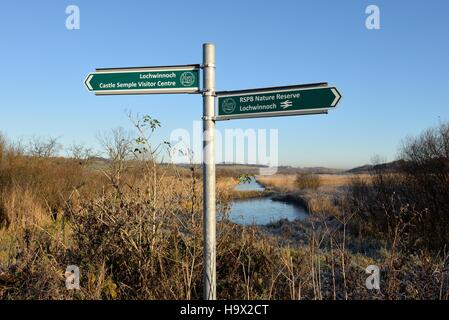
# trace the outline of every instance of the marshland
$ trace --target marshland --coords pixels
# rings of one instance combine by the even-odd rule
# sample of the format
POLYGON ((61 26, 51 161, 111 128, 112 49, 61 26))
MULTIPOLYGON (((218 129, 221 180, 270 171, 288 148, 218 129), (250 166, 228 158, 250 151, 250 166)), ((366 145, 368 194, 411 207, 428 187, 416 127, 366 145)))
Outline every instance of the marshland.
MULTIPOLYGON (((259 176, 256 169, 242 166, 219 166, 217 172, 217 291, 219 299, 393 299, 449 299, 448 259, 449 223, 449 124, 441 124, 405 141, 394 164, 374 164, 366 170, 328 174, 298 170, 278 173, 272 176, 259 176), (381 270, 380 289, 369 290, 366 286, 366 267, 376 265, 381 270), (238 216, 250 216, 241 222, 238 216), (266 207, 273 212, 267 216, 266 207)), ((202 166, 194 163, 179 165, 159 161, 161 152, 170 154, 170 143, 154 145, 150 136, 161 124, 148 116, 134 122, 136 137, 132 138, 119 128, 102 138, 105 157, 99 157, 83 146, 70 146, 70 156, 57 156, 58 145, 55 139, 36 139, 26 144, 11 141, 3 134, 0 139, 0 299, 133 299, 200 299, 202 295, 202 166), (77 265, 80 271, 80 290, 66 290, 65 272, 68 265, 77 265)))

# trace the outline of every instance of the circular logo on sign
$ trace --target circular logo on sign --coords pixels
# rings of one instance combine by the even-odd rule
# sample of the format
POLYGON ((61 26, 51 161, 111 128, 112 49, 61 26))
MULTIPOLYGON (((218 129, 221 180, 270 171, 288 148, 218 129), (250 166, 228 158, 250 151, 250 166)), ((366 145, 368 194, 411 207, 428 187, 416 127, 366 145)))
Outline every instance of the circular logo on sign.
POLYGON ((222 108, 223 112, 227 113, 228 114, 234 112, 234 111, 236 107, 236 103, 234 99, 230 98, 226 98, 223 102, 222 104, 222 108))
POLYGON ((191 86, 195 83, 195 75, 191 72, 183 72, 180 77, 180 81, 181 85, 186 86, 184 87, 191 86))

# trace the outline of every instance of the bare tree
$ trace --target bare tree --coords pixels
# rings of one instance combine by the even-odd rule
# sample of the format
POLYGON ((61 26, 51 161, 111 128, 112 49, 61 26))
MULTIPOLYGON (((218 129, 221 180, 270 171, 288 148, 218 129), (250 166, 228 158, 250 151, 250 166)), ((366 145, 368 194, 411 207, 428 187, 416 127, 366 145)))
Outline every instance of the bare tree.
POLYGON ((45 139, 41 137, 34 137, 29 141, 28 152, 31 156, 40 157, 52 157, 56 156, 62 147, 60 143, 58 142, 58 138, 48 137, 50 138, 45 139))
POLYGON ((112 129, 110 133, 104 134, 100 134, 98 137, 99 142, 103 147, 105 151, 108 158, 110 164, 108 172, 104 172, 111 181, 114 186, 118 187, 120 182, 121 174, 126 167, 126 161, 129 160, 132 154, 133 140, 130 132, 126 132, 122 127, 117 127, 119 128, 112 129))
POLYGON ((400 155, 403 162, 401 166, 404 172, 404 182, 402 186, 403 191, 402 198, 406 200, 415 210, 423 212, 421 221, 417 226, 418 231, 413 233, 414 236, 421 235, 420 239, 425 243, 427 247, 436 250, 440 250, 449 244, 449 235, 447 231, 449 226, 449 123, 443 123, 433 128, 428 129, 418 136, 409 138, 405 141, 400 151, 400 155))
POLYGON ((82 144, 77 144, 75 143, 70 146, 68 150, 69 154, 70 157, 77 161, 82 165, 84 165, 88 164, 90 160, 94 157, 95 157, 95 153, 93 149, 89 147, 86 147, 82 144))

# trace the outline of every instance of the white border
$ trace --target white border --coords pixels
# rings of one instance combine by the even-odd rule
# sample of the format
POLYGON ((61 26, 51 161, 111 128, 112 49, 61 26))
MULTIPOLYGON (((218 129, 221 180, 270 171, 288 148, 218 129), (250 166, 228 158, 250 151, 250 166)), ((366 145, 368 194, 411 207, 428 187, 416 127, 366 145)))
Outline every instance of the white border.
POLYGON ((323 114, 327 114, 330 108, 317 108, 315 109, 302 110, 280 111, 269 112, 253 113, 241 114, 227 115, 223 115, 215 116, 213 120, 218 121, 231 120, 236 119, 259 118, 274 117, 285 116, 306 115, 323 114))
POLYGON ((95 93, 95 95, 116 95, 137 94, 150 94, 155 93, 153 94, 174 93, 198 93, 200 92, 199 88, 193 87, 189 88, 177 88, 155 89, 131 89, 121 90, 99 91, 89 91, 95 93))
POLYGON ((137 72, 135 73, 144 72, 148 72, 179 71, 185 71, 200 70, 200 68, 196 66, 174 66, 172 67, 169 66, 165 67, 153 67, 131 68, 121 68, 113 69, 115 68, 107 69, 103 69, 97 70, 91 74, 99 73, 103 74, 104 73, 128 73, 133 72, 131 73, 137 72))
POLYGON ((265 91, 258 91, 255 88, 253 92, 248 91, 247 93, 224 94, 217 94, 217 98, 222 98, 240 96, 254 95, 272 93, 282 92, 299 91, 313 90, 320 89, 333 89, 336 87, 332 86, 323 86, 319 87, 301 88, 278 89, 274 89, 265 91))

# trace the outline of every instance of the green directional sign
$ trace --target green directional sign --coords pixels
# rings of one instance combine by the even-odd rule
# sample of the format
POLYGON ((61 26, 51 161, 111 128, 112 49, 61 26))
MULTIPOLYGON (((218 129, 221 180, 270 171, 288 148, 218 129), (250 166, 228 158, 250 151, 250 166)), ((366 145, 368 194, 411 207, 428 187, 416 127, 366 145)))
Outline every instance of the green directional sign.
POLYGON ((155 67, 141 68, 97 69, 96 72, 90 73, 85 80, 85 84, 88 90, 93 92, 98 95, 142 94, 163 93, 194 93, 199 92, 199 65, 190 65, 186 66, 155 67))
POLYGON ((341 95, 335 87, 328 87, 326 83, 303 85, 260 89, 236 91, 218 92, 218 116, 216 120, 225 120, 237 118, 244 118, 265 117, 309 114, 326 113, 330 108, 334 108, 341 99, 341 95))

